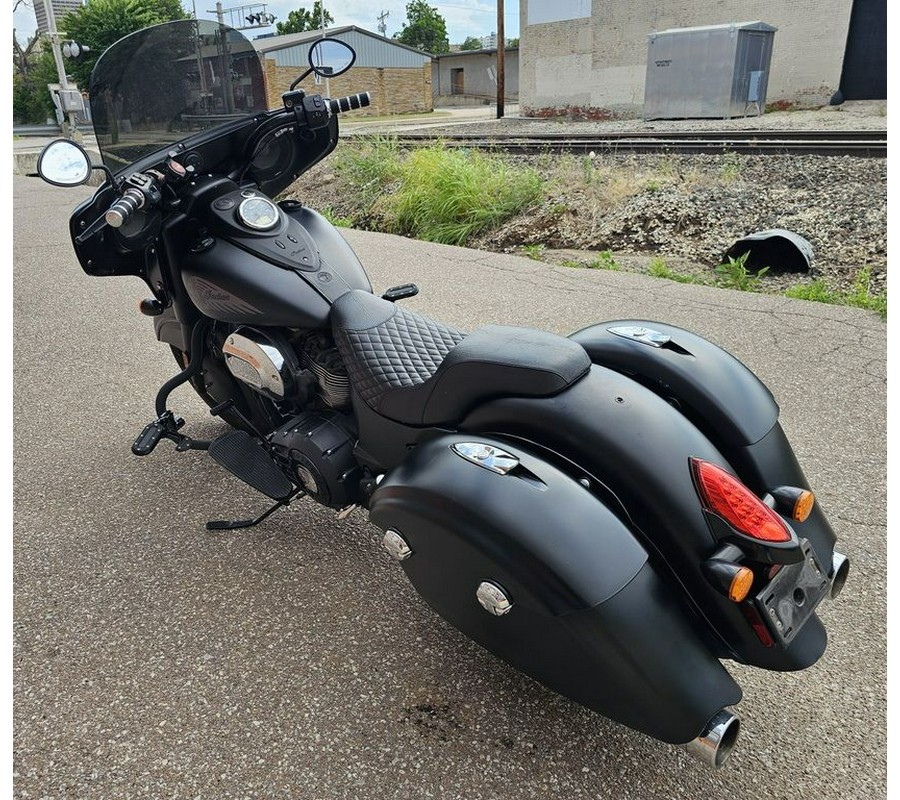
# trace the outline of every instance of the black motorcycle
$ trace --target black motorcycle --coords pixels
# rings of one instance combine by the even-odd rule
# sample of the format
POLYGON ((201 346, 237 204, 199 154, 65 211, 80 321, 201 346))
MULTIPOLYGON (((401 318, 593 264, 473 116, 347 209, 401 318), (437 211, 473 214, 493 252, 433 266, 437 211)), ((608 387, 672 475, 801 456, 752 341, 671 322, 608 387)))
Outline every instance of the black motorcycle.
POLYGON ((774 671, 804 670, 824 654, 827 634, 814 609, 842 589, 849 567, 778 422, 778 406, 767 388, 737 359, 693 333, 660 322, 619 320, 596 324, 566 338, 526 328, 489 325, 465 332, 397 305, 418 291, 412 283, 376 295, 355 252, 321 214, 298 202, 271 200, 338 144, 338 114, 369 105, 366 93, 332 100, 296 87, 311 74, 334 78, 353 66, 353 49, 332 38, 307 44, 310 68, 294 82, 278 110, 267 110, 264 71, 254 47, 237 31, 209 22, 187 20, 151 27, 124 38, 99 58, 90 82, 92 116, 104 164, 94 166, 78 145, 59 139, 43 151, 37 172, 55 185, 78 185, 102 169, 106 182, 73 212, 69 227, 79 263, 90 276, 140 276, 151 290, 140 306, 183 369, 159 389, 155 416, 132 444, 134 454, 147 457, 164 438, 179 451, 202 450, 275 503, 254 519, 209 522, 217 530, 249 527, 302 495, 340 511, 366 507, 388 550, 434 610, 484 647, 547 686, 612 719, 669 743, 682 744, 713 766, 723 763, 738 737, 739 719, 727 708, 741 700, 741 690, 720 662, 729 659, 774 671), (172 389, 187 382, 233 430, 210 442, 191 438, 166 402, 172 389))

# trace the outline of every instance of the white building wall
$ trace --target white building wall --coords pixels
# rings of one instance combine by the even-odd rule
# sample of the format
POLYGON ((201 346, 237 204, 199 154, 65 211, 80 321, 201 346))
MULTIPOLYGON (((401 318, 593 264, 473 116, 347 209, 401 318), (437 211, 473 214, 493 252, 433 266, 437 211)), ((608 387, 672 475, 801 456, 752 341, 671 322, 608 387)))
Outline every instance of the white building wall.
POLYGON ((520 0, 520 104, 524 113, 534 115, 569 113, 593 117, 640 116, 643 99, 649 33, 666 29, 758 20, 777 27, 766 101, 801 106, 826 104, 839 85, 853 0, 759 0, 751 5, 742 0, 607 0, 520 0))

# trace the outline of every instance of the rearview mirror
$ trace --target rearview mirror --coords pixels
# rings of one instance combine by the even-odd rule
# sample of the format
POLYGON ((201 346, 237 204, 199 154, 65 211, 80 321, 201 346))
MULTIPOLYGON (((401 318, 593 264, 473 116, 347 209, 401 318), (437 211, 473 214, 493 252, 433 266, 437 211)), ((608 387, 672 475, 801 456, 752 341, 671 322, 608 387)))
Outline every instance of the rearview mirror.
POLYGON ((49 143, 42 151, 37 162, 37 172, 45 181, 53 185, 67 187, 73 187, 86 183, 91 176, 92 168, 90 159, 84 149, 77 144, 67 139, 60 139, 49 143))
POLYGON ((355 61, 356 53, 354 49, 342 41, 329 38, 324 38, 316 41, 310 49, 309 56, 309 63, 311 68, 315 73, 324 77, 334 77, 348 71, 355 61))

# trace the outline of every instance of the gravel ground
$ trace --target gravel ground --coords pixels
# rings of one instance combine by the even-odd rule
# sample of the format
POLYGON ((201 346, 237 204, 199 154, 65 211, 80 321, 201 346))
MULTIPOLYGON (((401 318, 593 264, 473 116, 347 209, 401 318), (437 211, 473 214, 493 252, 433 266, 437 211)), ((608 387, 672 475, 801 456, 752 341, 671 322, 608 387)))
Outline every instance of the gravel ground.
MULTIPOLYGON (((738 239, 753 232, 779 228, 798 233, 812 244, 814 255, 810 274, 785 273, 774 262, 760 288, 777 292, 798 281, 822 278, 834 289, 849 290, 861 269, 870 270, 870 292, 880 292, 886 288, 887 189, 886 161, 879 159, 809 156, 678 156, 656 155, 598 157, 585 169, 580 162, 549 177, 546 201, 471 243, 475 248, 513 252, 533 244, 547 249, 547 259, 590 257, 600 251, 611 250, 619 266, 645 272, 652 258, 662 259, 671 270, 710 278, 728 248, 738 239), (625 180, 632 184, 616 191, 611 184, 625 180)), ((532 166, 541 169, 540 159, 530 159, 532 166)))
MULTIPOLYGON (((558 132, 563 125, 568 133, 597 133, 640 130, 668 131, 673 130, 784 130, 807 129, 887 130, 887 101, 849 101, 839 106, 826 106, 819 109, 772 111, 761 116, 730 119, 678 120, 662 120, 622 119, 602 121, 575 120, 564 117, 544 119, 513 116, 491 121, 430 128, 433 133, 458 133, 469 128, 485 135, 497 133, 529 134, 558 132)), ((412 130, 407 124, 404 130, 412 130)))
MULTIPOLYGON (((806 155, 802 156, 622 154, 598 154, 590 163, 578 156, 515 156, 516 162, 537 169, 545 180, 545 200, 490 232, 466 243, 478 249, 512 253, 531 247, 531 254, 555 263, 595 261, 599 252, 610 251, 618 268, 647 273, 653 259, 662 259, 669 270, 700 280, 715 280, 714 270, 729 247, 747 233, 785 227, 810 241, 813 248, 812 270, 805 274, 782 273, 775 263, 758 287, 761 291, 780 292, 793 284, 822 279, 831 291, 848 291, 866 269, 869 293, 878 294, 886 290, 887 159, 806 155)), ((517 133, 557 131, 600 132, 616 130, 753 129, 886 129, 886 104, 863 101, 815 110, 769 113, 761 117, 731 120, 568 122, 512 118, 428 128, 428 133, 475 132, 488 134, 499 131, 517 133)), ((356 189, 343 183, 334 166, 341 151, 334 158, 308 172, 286 193, 349 219, 354 226, 379 231, 378 214, 360 206, 356 189)))

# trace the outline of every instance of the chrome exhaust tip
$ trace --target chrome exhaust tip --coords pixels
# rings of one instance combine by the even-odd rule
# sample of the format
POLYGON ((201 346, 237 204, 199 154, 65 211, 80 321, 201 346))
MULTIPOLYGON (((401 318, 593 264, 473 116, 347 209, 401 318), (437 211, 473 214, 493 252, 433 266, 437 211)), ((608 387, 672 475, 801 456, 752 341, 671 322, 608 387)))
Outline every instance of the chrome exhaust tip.
POLYGON ((845 584, 848 575, 850 564, 849 558, 843 554, 833 550, 832 569, 830 577, 830 597, 833 599, 839 595, 845 584))
POLYGON ((715 768, 722 766, 730 755, 735 745, 740 729, 740 719, 728 709, 722 709, 710 719, 699 736, 681 747, 699 759, 708 766, 715 768))

